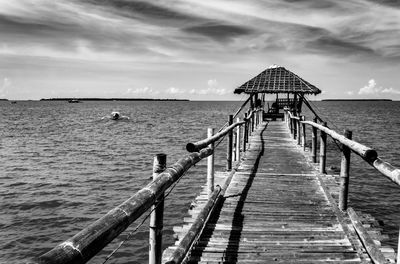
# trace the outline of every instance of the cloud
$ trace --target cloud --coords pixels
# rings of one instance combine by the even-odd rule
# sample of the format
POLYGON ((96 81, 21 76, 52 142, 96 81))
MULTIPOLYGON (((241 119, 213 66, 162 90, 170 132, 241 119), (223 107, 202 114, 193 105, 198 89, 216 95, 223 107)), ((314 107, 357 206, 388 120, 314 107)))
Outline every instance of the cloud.
POLYGON ((148 87, 145 87, 141 88, 132 89, 134 88, 128 88, 125 94, 130 95, 141 95, 139 94, 146 95, 151 95, 158 94, 158 92, 153 90, 153 89, 148 87))
POLYGON ((374 79, 370 79, 368 82, 368 84, 361 88, 360 89, 358 93, 360 95, 372 95, 391 94, 400 94, 400 90, 395 89, 391 88, 384 88, 380 86, 377 86, 377 84, 375 80, 374 79))
POLYGON ((233 91, 228 91, 224 88, 220 88, 218 83, 216 79, 211 79, 207 81, 207 88, 198 90, 194 89, 193 88, 190 92, 191 94, 204 95, 225 95, 232 92, 233 91))
POLYGON ((181 89, 173 87, 171 87, 167 89, 166 92, 168 94, 181 94, 185 93, 185 91, 181 89))
POLYGON ((400 94, 400 90, 395 89, 391 87, 389 88, 384 88, 382 91, 382 93, 393 94, 400 94))

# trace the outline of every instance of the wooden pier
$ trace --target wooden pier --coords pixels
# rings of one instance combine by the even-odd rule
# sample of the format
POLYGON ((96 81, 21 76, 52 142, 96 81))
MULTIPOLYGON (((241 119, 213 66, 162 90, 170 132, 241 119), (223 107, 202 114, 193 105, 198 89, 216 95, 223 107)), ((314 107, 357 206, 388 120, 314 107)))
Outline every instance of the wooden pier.
MULTIPOLYGON (((239 93, 244 92, 250 95, 234 115, 230 115, 226 124, 215 134, 213 128, 208 128, 208 137, 196 142, 188 143, 186 148, 190 153, 171 165, 165 166, 166 154, 160 154, 155 157, 153 171, 153 180, 130 198, 72 237, 35 259, 36 264, 74 264, 87 262, 124 231, 141 216, 150 217, 149 232, 149 264, 211 263, 396 263, 395 250, 381 245, 385 237, 380 233, 381 229, 373 217, 354 211, 348 204, 351 153, 355 154, 395 184, 400 185, 400 170, 381 159, 375 150, 353 140, 351 131, 346 130, 343 135, 330 129, 320 116, 313 110, 304 94, 319 94, 320 90, 283 67, 272 66, 235 90, 239 93), (174 227, 177 239, 176 243, 162 252, 163 214, 165 197, 192 166, 207 157, 207 182, 184 218, 184 225, 174 227), (336 142, 342 156, 339 175, 329 175, 325 167, 328 136, 336 142), (225 138, 226 144, 226 171, 214 172, 214 156, 216 151, 221 151, 220 144, 225 138), (301 113, 301 103, 306 104, 314 115, 313 122, 305 120, 301 113), (271 105, 264 99, 267 93, 276 94, 276 100, 271 105), (278 94, 284 94, 285 98, 278 98, 278 94), (311 146, 307 146, 307 135, 311 146)), ((400 242, 396 262, 400 263, 400 242)), ((105 262, 117 251, 118 247, 107 258, 105 262)))
MULTIPOLYGON (((291 136, 284 122, 263 122, 250 138, 249 147, 232 178, 221 203, 210 217, 198 240, 188 255, 187 263, 372 263, 370 258, 357 234, 356 230, 350 225, 351 221, 337 206, 337 201, 332 197, 338 197, 338 185, 334 176, 322 175, 309 157, 291 136)), ((197 199, 197 205, 189 211, 190 217, 185 218, 186 226, 174 228, 181 240, 187 233, 207 199, 207 193, 203 192, 197 199)), ((176 251, 176 246, 172 246, 164 252, 164 261, 168 261, 172 252, 176 251)), ((384 248, 383 251, 388 259, 394 260, 394 251, 384 248)), ((371 229, 369 233, 376 239, 380 238, 379 231, 371 229)), ((374 219, 363 218, 365 224, 374 219)), ((220 177, 227 173, 217 173, 220 177)))

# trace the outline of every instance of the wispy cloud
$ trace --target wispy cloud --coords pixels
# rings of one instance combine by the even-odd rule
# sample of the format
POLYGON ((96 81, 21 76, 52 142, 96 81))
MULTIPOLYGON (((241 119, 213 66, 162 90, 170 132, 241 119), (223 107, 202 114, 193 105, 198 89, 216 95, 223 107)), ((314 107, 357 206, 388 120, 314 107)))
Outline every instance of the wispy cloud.
MULTIPOLYGON (((234 78, 225 78, 223 85, 206 86, 203 81, 217 71, 222 75, 234 72, 252 71, 256 68, 274 63, 273 59, 293 65, 306 64, 309 68, 316 61, 324 65, 346 64, 398 66, 400 62, 400 3, 394 0, 350 0, 346 1, 282 0, 249 1, 227 0, 200 1, 194 0, 159 0, 155 1, 133 0, 80 0, 62 1, 40 0, 0 0, 0 68, 10 71, 2 74, 14 78, 11 72, 20 70, 21 64, 5 63, 12 61, 30 62, 22 67, 28 72, 37 72, 37 65, 47 61, 46 69, 53 71, 62 66, 56 79, 62 80, 65 68, 84 82, 95 83, 91 75, 89 80, 82 72, 83 62, 91 64, 90 71, 102 75, 102 81, 112 82, 117 77, 123 77, 119 82, 131 81, 130 74, 136 71, 135 87, 155 87, 152 91, 132 88, 130 94, 155 94, 158 88, 160 94, 176 94, 201 95, 205 94, 222 95, 228 93, 226 79, 235 82, 234 78), (197 86, 193 87, 192 75, 181 74, 180 82, 170 82, 177 90, 169 88, 162 91, 162 78, 168 78, 176 72, 201 71, 202 76, 196 76, 197 86)), ((117 89, 122 93, 128 89, 124 86, 117 89)))
POLYGON ((174 48, 183 51, 191 50, 191 56, 201 55, 214 49, 224 48, 228 41, 231 49, 227 53, 247 47, 252 47, 246 52, 251 52, 257 49, 261 51, 270 48, 284 50, 324 54, 328 56, 347 56, 351 54, 369 54, 373 56, 400 56, 400 47, 398 43, 398 37, 400 33, 400 11, 395 1, 382 1, 350 0, 345 3, 329 0, 324 2, 307 0, 297 1, 288 0, 284 1, 225 1, 221 0, 209 1, 179 0, 172 3, 162 0, 154 2, 131 0, 91 0, 62 2, 58 1, 40 0, 36 1, 22 0, 15 2, 0 0, 0 30, 5 44, 16 49, 31 47, 40 56, 46 49, 53 50, 53 55, 64 53, 72 57, 76 51, 84 59, 104 58, 104 55, 86 57, 87 53, 79 53, 83 42, 87 50, 91 49, 91 54, 111 52, 109 58, 120 59, 127 56, 145 55, 159 59, 157 50, 174 48), (201 40, 196 36, 207 37, 201 40), (208 42, 214 40, 221 43, 208 42))

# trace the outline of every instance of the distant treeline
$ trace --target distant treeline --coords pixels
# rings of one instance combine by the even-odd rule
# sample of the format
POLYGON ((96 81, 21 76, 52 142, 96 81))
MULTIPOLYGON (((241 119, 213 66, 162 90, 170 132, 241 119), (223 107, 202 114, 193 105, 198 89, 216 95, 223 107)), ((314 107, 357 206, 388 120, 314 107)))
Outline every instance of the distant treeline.
POLYGON ((323 101, 394 101, 390 99, 322 99, 324 100, 320 100, 323 101))
POLYGON ((40 99, 40 101, 69 101, 73 100, 84 101, 190 101, 187 99, 157 99, 139 98, 51 98, 47 99, 40 99))

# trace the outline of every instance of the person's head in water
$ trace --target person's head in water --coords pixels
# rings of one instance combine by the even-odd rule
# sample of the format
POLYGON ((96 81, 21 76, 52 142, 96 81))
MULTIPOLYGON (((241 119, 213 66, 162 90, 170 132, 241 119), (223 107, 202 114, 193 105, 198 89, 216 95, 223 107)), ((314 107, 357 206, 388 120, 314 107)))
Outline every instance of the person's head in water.
POLYGON ((115 120, 119 119, 120 115, 118 112, 112 112, 111 117, 114 121, 115 120))

